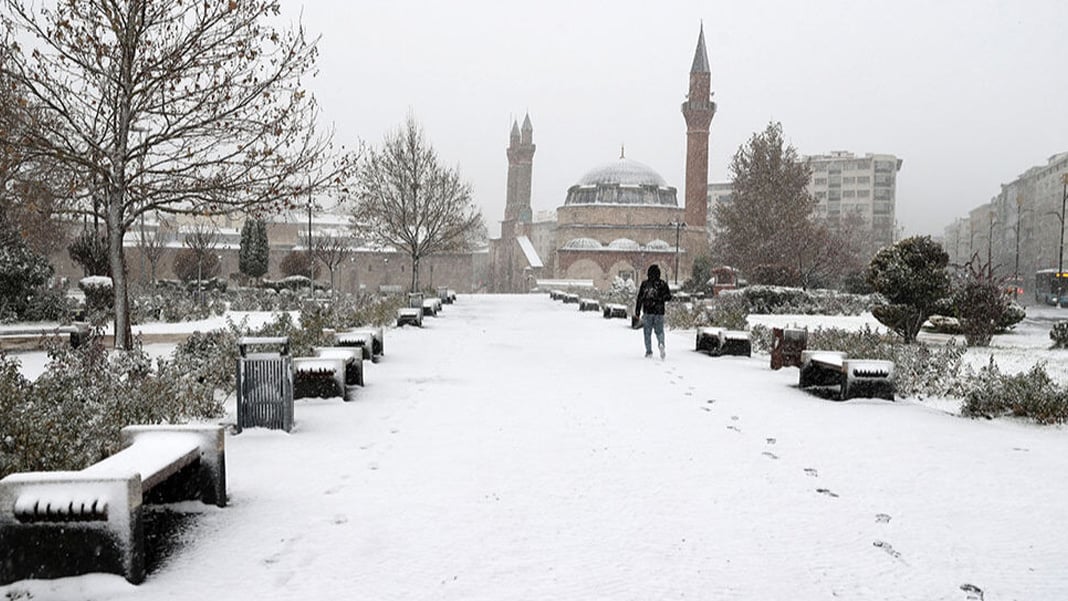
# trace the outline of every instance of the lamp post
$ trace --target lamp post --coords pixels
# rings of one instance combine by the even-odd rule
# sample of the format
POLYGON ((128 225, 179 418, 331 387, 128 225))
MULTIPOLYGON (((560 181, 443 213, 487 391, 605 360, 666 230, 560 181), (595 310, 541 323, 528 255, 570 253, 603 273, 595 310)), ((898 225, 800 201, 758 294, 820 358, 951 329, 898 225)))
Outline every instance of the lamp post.
POLYGON ((677 220, 667 224, 674 227, 676 231, 675 244, 674 271, 674 282, 676 286, 678 286, 678 282, 680 242, 680 230, 685 227, 685 223, 677 220))
POLYGON ((1013 298, 1015 302, 1018 297, 1019 286, 1020 282, 1019 273, 1019 256, 1020 238, 1022 197, 1017 196, 1016 201, 1017 209, 1015 229, 1015 260, 1014 269, 1013 292, 1013 298))
POLYGON ((1062 281, 1064 245, 1065 206, 1068 201, 1068 172, 1062 175, 1063 190, 1062 197, 1062 207, 1059 215, 1060 223, 1059 256, 1058 260, 1057 283, 1057 305, 1061 307, 1062 287, 1062 281))
POLYGON ((312 249, 312 215, 313 207, 311 186, 309 180, 308 203, 308 236, 307 241, 308 247, 307 251, 309 264, 309 282, 310 292, 314 293, 314 259, 312 249))

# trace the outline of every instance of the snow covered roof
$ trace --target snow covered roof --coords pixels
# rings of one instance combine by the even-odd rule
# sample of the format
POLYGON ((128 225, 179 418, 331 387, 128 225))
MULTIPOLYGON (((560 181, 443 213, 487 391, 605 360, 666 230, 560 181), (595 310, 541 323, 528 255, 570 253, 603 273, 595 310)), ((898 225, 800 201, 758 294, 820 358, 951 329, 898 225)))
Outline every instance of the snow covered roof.
POLYGON ((518 236, 516 240, 522 251, 530 267, 535 268, 542 268, 544 265, 537 253, 533 245, 527 236, 518 236))
POLYGON ((564 244, 562 248, 565 250, 599 250, 603 248, 602 244, 597 240, 590 238, 575 238, 564 244))

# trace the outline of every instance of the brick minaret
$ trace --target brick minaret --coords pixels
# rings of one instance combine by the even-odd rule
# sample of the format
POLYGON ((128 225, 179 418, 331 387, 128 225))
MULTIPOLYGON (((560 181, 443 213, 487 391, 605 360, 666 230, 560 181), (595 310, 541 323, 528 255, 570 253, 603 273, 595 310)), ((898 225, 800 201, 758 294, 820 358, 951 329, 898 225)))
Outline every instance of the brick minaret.
POLYGON ((702 228, 706 226, 708 211, 707 201, 708 187, 708 146, 709 128, 717 106, 711 99, 710 82, 710 71, 705 44, 702 24, 690 73, 688 98, 681 108, 687 127, 686 170, 685 177, 685 222, 689 228, 702 228))
POLYGON ((506 204, 504 218, 506 222, 530 223, 531 219, 532 159, 536 148, 532 141, 532 126, 528 113, 520 129, 517 123, 513 122, 507 155, 509 163, 507 182, 506 204))

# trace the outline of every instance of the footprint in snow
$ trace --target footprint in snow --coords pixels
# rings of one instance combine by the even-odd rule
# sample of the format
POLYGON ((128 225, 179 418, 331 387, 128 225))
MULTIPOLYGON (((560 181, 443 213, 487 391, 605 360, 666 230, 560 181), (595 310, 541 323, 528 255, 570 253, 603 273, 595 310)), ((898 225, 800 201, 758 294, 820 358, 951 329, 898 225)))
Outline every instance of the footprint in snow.
POLYGON ((825 488, 819 488, 815 491, 830 497, 837 498, 840 496, 836 493, 835 493, 829 489, 825 488))
POLYGON ((777 443, 777 439, 775 438, 766 438, 766 444, 771 445, 773 445, 777 443))
POLYGON ((738 421, 739 419, 739 417, 735 415, 733 415, 729 418, 733 421, 738 421))
POLYGON ((818 473, 816 469, 814 468, 804 468, 804 473, 812 477, 818 477, 818 473))
POLYGON ((766 451, 762 452, 762 456, 763 455, 772 459, 778 460, 778 456, 773 453, 766 451))
POLYGON ((711 408, 710 408, 706 406, 702 406, 701 409, 707 412, 711 412, 711 408))
POLYGON ((877 540, 873 542, 873 546, 880 548, 885 552, 896 559, 901 559, 901 553, 895 550, 892 545, 883 541, 877 540))
POLYGON ((735 431, 739 433, 741 433, 741 430, 737 427, 733 425, 729 425, 728 424, 727 429, 735 431))
POLYGON ((983 601, 984 597, 983 591, 978 586, 967 583, 961 585, 959 588, 967 594, 966 599, 970 601, 983 601))
POLYGON ((883 513, 879 513, 875 515, 876 523, 889 523, 891 519, 891 515, 883 513))

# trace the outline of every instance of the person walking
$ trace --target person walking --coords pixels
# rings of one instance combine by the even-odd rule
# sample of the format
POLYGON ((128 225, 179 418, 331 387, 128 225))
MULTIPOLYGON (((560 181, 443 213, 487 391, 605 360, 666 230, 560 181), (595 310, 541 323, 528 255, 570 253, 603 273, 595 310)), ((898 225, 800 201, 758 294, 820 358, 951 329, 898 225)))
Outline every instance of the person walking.
POLYGON ((657 264, 651 264, 647 271, 647 277, 640 285, 637 296, 635 310, 635 316, 642 322, 645 351, 645 357, 652 357, 651 334, 655 332, 661 359, 665 358, 664 320, 665 302, 670 301, 672 297, 668 283, 660 278, 660 269, 657 264))

